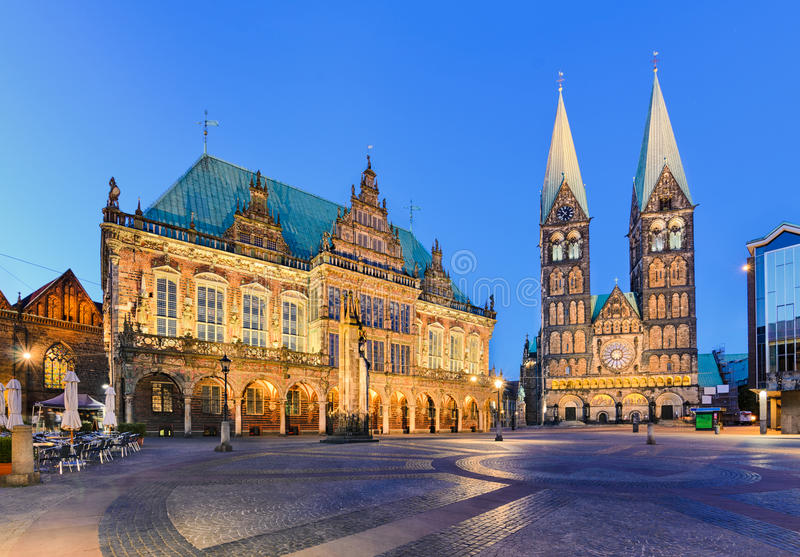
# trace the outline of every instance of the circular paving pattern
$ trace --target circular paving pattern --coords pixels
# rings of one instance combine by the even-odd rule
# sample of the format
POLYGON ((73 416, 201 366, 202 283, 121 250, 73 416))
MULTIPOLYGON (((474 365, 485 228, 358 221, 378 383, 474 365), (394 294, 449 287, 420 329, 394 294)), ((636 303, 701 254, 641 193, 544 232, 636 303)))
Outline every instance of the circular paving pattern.
POLYGON ((720 466, 706 462, 695 463, 690 461, 663 461, 653 457, 648 459, 597 455, 590 460, 559 455, 540 457, 505 455, 466 458, 456 462, 460 468, 476 473, 500 478, 547 484, 570 485, 590 485, 608 487, 663 488, 717 487, 755 483, 762 479, 759 474, 742 469, 720 466))

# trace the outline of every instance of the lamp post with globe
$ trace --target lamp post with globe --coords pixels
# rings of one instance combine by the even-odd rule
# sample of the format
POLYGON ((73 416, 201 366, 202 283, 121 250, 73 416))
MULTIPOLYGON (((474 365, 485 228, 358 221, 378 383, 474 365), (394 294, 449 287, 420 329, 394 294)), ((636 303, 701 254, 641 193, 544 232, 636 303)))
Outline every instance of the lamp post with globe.
POLYGON ((497 389, 498 396, 497 407, 496 430, 496 434, 495 441, 503 441, 501 419, 500 420, 501 398, 501 390, 503 386, 503 381, 499 378, 495 380, 494 385, 497 389))

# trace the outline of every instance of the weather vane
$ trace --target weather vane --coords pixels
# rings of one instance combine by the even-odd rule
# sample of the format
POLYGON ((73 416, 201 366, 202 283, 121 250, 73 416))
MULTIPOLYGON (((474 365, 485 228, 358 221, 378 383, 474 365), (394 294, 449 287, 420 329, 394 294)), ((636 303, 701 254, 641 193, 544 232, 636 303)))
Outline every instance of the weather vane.
POLYGON ((207 119, 208 113, 207 109, 204 112, 204 120, 196 123, 201 126, 202 124, 203 128, 204 154, 207 154, 207 146, 208 126, 219 127, 219 122, 216 120, 211 120, 207 119))
POLYGON ((564 78, 564 74, 562 71, 558 71, 558 79, 556 80, 558 84, 558 88, 559 92, 561 92, 563 87, 564 78))
POLYGON ((653 71, 655 72, 659 71, 657 66, 658 62, 658 58, 659 52, 655 50, 653 52, 653 57, 652 61, 653 65, 653 71))
POLYGON ((408 206, 403 207, 409 209, 409 231, 413 233, 413 215, 415 211, 420 211, 422 207, 415 206, 413 203, 413 199, 411 199, 408 206))

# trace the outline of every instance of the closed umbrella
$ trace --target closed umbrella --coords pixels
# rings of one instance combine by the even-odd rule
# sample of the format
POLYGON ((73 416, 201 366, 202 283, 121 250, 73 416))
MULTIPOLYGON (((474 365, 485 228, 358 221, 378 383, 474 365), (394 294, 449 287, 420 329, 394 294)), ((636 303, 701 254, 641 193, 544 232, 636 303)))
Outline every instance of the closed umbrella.
POLYGON ((9 414, 6 428, 10 430, 19 425, 24 425, 22 417, 21 384, 15 377, 7 384, 6 389, 8 391, 8 405, 9 414))
POLYGON ((5 398, 4 397, 5 386, 0 382, 0 428, 6 427, 7 423, 5 398))
POLYGON ((117 427, 117 420, 114 409, 115 407, 115 391, 113 387, 109 386, 106 391, 105 400, 105 408, 103 422, 104 427, 117 427))
POLYGON ((73 435, 74 430, 79 430, 81 427, 81 420, 78 411, 78 384, 79 380, 74 371, 70 370, 65 377, 65 394, 64 399, 65 411, 62 418, 61 429, 65 429, 70 430, 71 440, 73 435))

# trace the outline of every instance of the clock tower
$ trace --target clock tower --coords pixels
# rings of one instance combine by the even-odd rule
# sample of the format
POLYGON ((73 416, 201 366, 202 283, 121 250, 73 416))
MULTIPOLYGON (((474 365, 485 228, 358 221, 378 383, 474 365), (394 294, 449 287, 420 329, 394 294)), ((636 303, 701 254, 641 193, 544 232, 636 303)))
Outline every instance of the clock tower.
MULTIPOLYGON (((592 313, 590 289, 589 214, 585 190, 561 92, 559 87, 558 105, 541 197, 540 237, 542 315, 541 359, 546 385, 556 379, 580 377, 588 374, 591 352, 591 321, 592 313)), ((559 418, 571 420, 582 419, 583 408, 570 407, 562 410, 559 418)), ((556 407, 547 412, 559 415, 556 407)))

